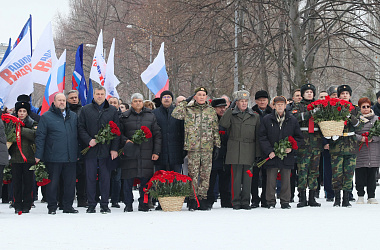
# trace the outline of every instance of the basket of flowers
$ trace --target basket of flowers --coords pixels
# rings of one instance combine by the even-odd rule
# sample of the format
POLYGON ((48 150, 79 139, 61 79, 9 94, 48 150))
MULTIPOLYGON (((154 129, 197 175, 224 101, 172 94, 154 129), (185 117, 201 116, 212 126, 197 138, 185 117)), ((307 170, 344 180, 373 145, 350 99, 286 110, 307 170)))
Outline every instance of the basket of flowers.
POLYGON ((327 95, 325 100, 318 100, 312 103, 307 106, 307 110, 311 112, 312 118, 319 126, 324 137, 340 136, 343 133, 344 127, 347 123, 347 121, 350 116, 350 112, 355 108, 353 104, 347 101, 336 98, 331 98, 327 95))
POLYGON ((144 188, 145 195, 144 196, 144 202, 147 203, 148 201, 148 194, 153 198, 158 198, 163 211, 181 211, 185 197, 189 195, 191 191, 191 178, 173 171, 165 171, 161 170, 157 171, 149 181, 146 188, 144 188))

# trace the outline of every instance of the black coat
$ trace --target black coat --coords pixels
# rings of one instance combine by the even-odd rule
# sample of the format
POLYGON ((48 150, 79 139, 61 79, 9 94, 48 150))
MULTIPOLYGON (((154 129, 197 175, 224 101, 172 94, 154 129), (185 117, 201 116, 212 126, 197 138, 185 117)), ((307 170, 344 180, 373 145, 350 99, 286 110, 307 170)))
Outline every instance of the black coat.
MULTIPOLYGON (((97 135, 99 131, 111 121, 115 122, 119 127, 119 118, 117 110, 114 106, 110 105, 107 100, 105 100, 103 109, 99 109, 99 105, 93 100, 92 103, 82 107, 81 112, 79 118, 79 136, 84 146, 88 146, 91 139, 95 139, 95 135, 97 135)), ((98 143, 95 147, 90 148, 90 150, 85 154, 84 158, 95 158, 102 159, 110 157, 110 150, 116 151, 119 149, 119 145, 120 137, 116 137, 116 138, 112 140, 110 144, 102 144, 98 143)))
POLYGON ((150 109, 144 107, 140 113, 136 113, 133 108, 130 109, 122 114, 120 118, 121 130, 121 146, 124 146, 127 140, 131 139, 136 130, 140 129, 142 125, 149 128, 152 134, 152 138, 149 138, 147 142, 143 142, 139 145, 134 145, 137 147, 138 155, 137 159, 126 159, 121 156, 120 164, 122 171, 122 179, 128 179, 138 177, 152 178, 154 168, 154 163, 152 160, 152 154, 156 154, 160 155, 161 149, 161 133, 155 116, 150 109))
MULTIPOLYGON (((272 114, 265 116, 262 121, 260 129, 260 134, 259 138, 262 152, 264 158, 267 158, 271 152, 274 152, 274 143, 291 135, 297 142, 299 148, 303 142, 303 137, 297 119, 288 111, 285 112, 285 118, 281 130, 275 115, 275 111, 273 110, 272 114)), ((280 168, 293 169, 295 161, 294 157, 296 152, 293 150, 282 160, 277 157, 267 161, 264 166, 267 168, 280 168)))
POLYGON ((375 115, 380 117, 380 105, 377 101, 373 106, 372 108, 374 111, 375 115))
MULTIPOLYGON (((221 147, 219 150, 218 158, 217 159, 213 159, 212 164, 212 170, 218 170, 223 169, 224 164, 226 156, 227 150, 227 146, 228 138, 227 129, 219 125, 219 131, 221 142, 221 147)), ((219 121, 221 117, 218 116, 219 121)), ((214 149, 215 151, 215 146, 214 149)))
POLYGON ((36 150, 35 157, 45 162, 76 162, 79 155, 78 148, 78 130, 77 132, 78 122, 77 115, 66 107, 66 117, 64 118, 61 111, 55 107, 53 103, 48 111, 42 115, 36 132, 36 137, 35 141, 36 145, 36 150))
POLYGON ((171 115, 175 107, 172 105, 168 108, 166 108, 161 105, 159 108, 153 110, 152 113, 156 116, 157 122, 161 129, 162 138, 161 153, 159 158, 156 164, 165 166, 168 165, 179 164, 183 164, 184 129, 184 121, 173 118, 171 115))
POLYGON ((272 109, 268 104, 266 108, 263 112, 259 109, 259 108, 257 104, 256 105, 252 107, 252 110, 256 112, 260 115, 260 118, 262 118, 267 115, 272 113, 273 110, 272 109))

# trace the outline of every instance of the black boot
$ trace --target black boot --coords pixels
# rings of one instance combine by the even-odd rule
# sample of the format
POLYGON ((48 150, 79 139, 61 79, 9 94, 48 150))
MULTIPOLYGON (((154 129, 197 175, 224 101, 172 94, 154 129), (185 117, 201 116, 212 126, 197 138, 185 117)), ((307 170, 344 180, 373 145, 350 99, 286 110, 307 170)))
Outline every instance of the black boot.
POLYGON ((333 205, 334 207, 338 207, 340 206, 341 198, 341 191, 339 190, 334 190, 334 198, 335 200, 333 205))
POLYGON ((308 205, 312 207, 320 207, 321 205, 321 204, 315 201, 315 190, 309 190, 309 198, 308 205))
POLYGON ((209 203, 207 199, 200 199, 199 202, 200 204, 200 208, 199 206, 198 210, 207 211, 212 209, 209 207, 209 203))
POLYGON ((299 208, 307 206, 306 194, 306 190, 299 190, 299 203, 297 205, 298 209, 299 208))
POLYGON ((351 207, 351 205, 349 201, 350 201, 350 196, 349 198, 350 192, 351 191, 345 191, 344 189, 343 194, 343 198, 342 207, 351 207))
POLYGON ((188 207, 189 211, 195 211, 197 208, 197 203, 195 199, 189 199, 188 204, 189 202, 189 209, 188 207))

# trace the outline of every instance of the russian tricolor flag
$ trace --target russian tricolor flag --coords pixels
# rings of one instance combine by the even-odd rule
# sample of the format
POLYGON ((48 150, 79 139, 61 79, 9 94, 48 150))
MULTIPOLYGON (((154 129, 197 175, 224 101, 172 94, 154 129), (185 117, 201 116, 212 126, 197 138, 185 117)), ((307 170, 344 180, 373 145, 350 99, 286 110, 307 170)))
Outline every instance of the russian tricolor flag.
POLYGON ((164 43, 162 43, 159 52, 157 56, 154 60, 152 64, 150 64, 146 70, 141 74, 141 78, 142 80, 147 86, 155 95, 156 97, 160 97, 160 95, 163 91, 168 90, 169 90, 169 79, 166 70, 164 52, 164 43))
POLYGON ((56 66, 52 66, 54 67, 46 85, 43 99, 41 111, 41 115, 47 111, 48 111, 52 103, 53 103, 55 94, 63 92, 65 84, 65 77, 66 55, 66 49, 62 54, 56 66))

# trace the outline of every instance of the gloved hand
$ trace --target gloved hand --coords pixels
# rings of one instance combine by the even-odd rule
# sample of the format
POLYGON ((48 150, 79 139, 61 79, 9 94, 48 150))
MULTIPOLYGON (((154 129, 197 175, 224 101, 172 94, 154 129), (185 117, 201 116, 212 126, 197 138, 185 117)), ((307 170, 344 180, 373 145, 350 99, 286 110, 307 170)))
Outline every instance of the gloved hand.
POLYGON ((189 97, 184 101, 189 102, 193 99, 193 98, 195 95, 194 93, 193 95, 189 97))
POLYGON ((231 109, 235 108, 236 104, 236 102, 239 100, 235 99, 231 104, 229 107, 231 109))
POLYGON ((217 147, 215 147, 213 151, 213 160, 217 160, 219 155, 219 150, 221 150, 217 147))

